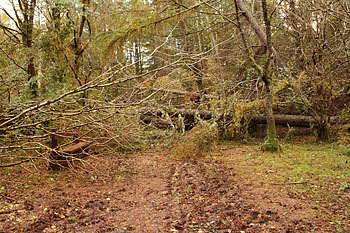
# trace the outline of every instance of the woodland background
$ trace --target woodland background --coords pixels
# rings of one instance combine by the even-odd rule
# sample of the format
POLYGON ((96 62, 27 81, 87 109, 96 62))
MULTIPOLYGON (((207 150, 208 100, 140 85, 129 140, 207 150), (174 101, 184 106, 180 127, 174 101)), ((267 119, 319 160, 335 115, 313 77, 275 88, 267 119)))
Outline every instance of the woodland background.
MULTIPOLYGON (((350 2, 346 0, 277 0, 258 1, 230 0, 219 1, 165 0, 144 1, 138 0, 123 1, 111 0, 9 0, 9 7, 0 10, 0 109, 0 166, 10 166, 39 159, 49 159, 50 145, 50 136, 56 132, 76 131, 81 141, 92 143, 92 152, 100 155, 146 148, 155 143, 182 133, 207 113, 211 122, 215 122, 220 137, 227 139, 247 137, 254 118, 262 115, 268 126, 265 150, 279 150, 273 113, 287 115, 299 124, 307 120, 309 127, 313 128, 319 140, 328 141, 336 139, 339 125, 331 123, 347 122, 350 85, 349 77, 350 67, 350 2), (298 116, 308 117, 298 121, 298 116), (157 129, 166 127, 165 131, 157 129)), ((288 119, 284 124, 293 125, 288 119)))

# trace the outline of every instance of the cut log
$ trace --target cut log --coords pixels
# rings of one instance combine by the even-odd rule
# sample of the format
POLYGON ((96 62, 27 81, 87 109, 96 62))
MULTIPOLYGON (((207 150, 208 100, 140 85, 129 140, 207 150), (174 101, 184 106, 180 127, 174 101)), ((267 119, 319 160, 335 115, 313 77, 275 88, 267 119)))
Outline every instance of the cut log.
POLYGON ((172 123, 168 121, 157 117, 151 116, 141 115, 140 118, 140 120, 144 123, 148 125, 151 125, 159 129, 170 129, 172 127, 172 123))
POLYGON ((60 170, 71 167, 70 166, 70 165, 74 159, 82 159, 88 156, 88 150, 90 143, 84 142, 79 142, 79 143, 66 147, 61 150, 53 150, 50 155, 49 168, 51 170, 60 170))
POLYGON ((88 156, 88 152, 89 146, 92 143, 86 142, 76 142, 75 144, 65 147, 61 149, 59 148, 58 139, 59 138, 63 136, 61 135, 71 135, 71 133, 62 133, 56 134, 56 133, 51 135, 51 148, 53 149, 50 154, 49 167, 50 170, 61 170, 69 167, 73 160, 74 159, 82 159, 88 156))
POLYGON ((79 142, 79 143, 66 147, 62 149, 62 153, 67 154, 75 154, 84 152, 88 147, 90 144, 91 143, 83 142, 79 142))

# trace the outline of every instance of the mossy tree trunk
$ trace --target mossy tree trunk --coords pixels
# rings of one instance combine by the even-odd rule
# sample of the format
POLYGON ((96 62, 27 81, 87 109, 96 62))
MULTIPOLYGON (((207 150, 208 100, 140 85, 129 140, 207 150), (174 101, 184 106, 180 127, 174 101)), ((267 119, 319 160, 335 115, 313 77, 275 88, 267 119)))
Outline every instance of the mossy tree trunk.
POLYGON ((273 90, 272 92, 272 87, 269 78, 264 77, 263 79, 266 86, 266 111, 267 131, 267 137, 263 145, 263 150, 266 151, 273 152, 277 152, 281 149, 280 148, 277 138, 276 127, 275 120, 273 112, 272 96, 273 90))
POLYGON ((271 32, 270 19, 267 12, 267 7, 266 0, 261 0, 264 20, 266 32, 266 45, 267 51, 265 64, 264 69, 262 72, 262 79, 265 84, 266 90, 266 109, 267 131, 267 137, 264 143, 263 148, 264 151, 275 152, 279 151, 280 147, 277 138, 275 121, 273 111, 272 96, 273 92, 271 82, 272 78, 271 76, 270 67, 272 56, 271 32))
POLYGON ((266 88, 266 113, 267 133, 267 137, 262 149, 265 151, 276 152, 280 150, 280 147, 277 138, 275 120, 273 112, 273 106, 272 101, 273 89, 271 84, 272 80, 272 75, 270 69, 271 62, 272 58, 272 54, 274 54, 276 64, 280 67, 284 67, 283 63, 279 57, 278 53, 273 49, 271 41, 271 29, 270 18, 268 17, 268 13, 266 0, 261 0, 263 13, 264 18, 265 32, 261 29, 258 23, 255 19, 252 14, 241 0, 235 0, 236 9, 237 17, 237 23, 245 50, 249 55, 251 61, 261 76, 266 88), (239 13, 238 9, 240 9, 245 17, 252 27, 260 41, 265 44, 266 50, 266 58, 264 67, 260 66, 255 59, 253 51, 249 48, 242 29, 241 24, 239 18, 239 13))
POLYGON ((330 122, 328 121, 326 116, 321 116, 319 121, 318 122, 316 128, 317 126, 317 132, 316 130, 317 135, 317 139, 318 141, 322 141, 327 142, 331 140, 330 131, 330 122))

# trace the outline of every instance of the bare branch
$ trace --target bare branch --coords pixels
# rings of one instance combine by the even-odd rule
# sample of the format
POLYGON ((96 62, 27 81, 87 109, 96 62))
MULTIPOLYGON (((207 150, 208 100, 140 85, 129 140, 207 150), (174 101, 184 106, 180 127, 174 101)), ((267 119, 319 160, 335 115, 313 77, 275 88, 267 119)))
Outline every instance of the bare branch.
POLYGON ((16 166, 26 162, 32 161, 29 159, 25 159, 27 160, 23 160, 18 162, 7 164, 0 164, 0 168, 3 168, 16 166))
MULTIPOLYGON (((256 20, 252 14, 241 0, 236 0, 237 3, 243 14, 254 30, 262 44, 266 45, 267 43, 267 39, 266 35, 260 27, 256 20)), ((285 68, 285 65, 281 59, 277 51, 272 47, 272 52, 274 55, 275 60, 277 64, 280 68, 285 68)))
POLYGON ((27 70, 20 65, 8 54, 7 54, 5 50, 3 50, 0 46, 0 50, 11 60, 14 64, 15 65, 19 68, 26 72, 27 70))

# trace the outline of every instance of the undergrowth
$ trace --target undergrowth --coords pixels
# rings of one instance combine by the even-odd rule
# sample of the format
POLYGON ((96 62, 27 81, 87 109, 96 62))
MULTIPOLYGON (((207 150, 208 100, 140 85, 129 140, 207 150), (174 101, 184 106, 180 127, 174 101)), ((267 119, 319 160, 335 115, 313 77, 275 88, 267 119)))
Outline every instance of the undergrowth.
POLYGON ((211 151, 215 148, 218 138, 218 131, 216 123, 210 124, 209 122, 201 121, 182 138, 179 143, 175 144, 171 151, 171 159, 177 160, 190 159, 203 156, 205 152, 206 153, 211 151))

